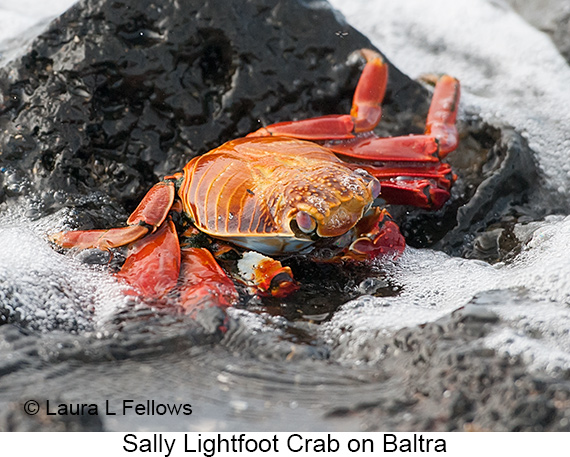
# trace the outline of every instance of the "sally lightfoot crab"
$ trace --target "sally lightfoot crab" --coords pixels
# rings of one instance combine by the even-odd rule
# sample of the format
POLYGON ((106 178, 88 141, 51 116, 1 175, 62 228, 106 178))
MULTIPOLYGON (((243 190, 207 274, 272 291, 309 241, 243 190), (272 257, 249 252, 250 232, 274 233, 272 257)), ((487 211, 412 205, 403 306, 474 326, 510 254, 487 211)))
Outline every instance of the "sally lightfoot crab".
POLYGON ((455 178, 449 165, 439 161, 458 146, 458 133, 455 125, 460 92, 459 81, 445 74, 436 84, 423 135, 381 138, 372 131, 381 119, 381 104, 386 88, 388 69, 378 52, 362 49, 366 63, 355 91, 350 114, 325 116, 270 125, 239 139, 234 140, 190 161, 181 172, 165 178, 151 189, 128 219, 125 227, 103 230, 67 231, 54 234, 49 238, 60 247, 82 249, 95 248, 106 250, 128 245, 128 257, 117 275, 143 296, 157 298, 167 295, 174 297, 181 310, 191 313, 203 306, 232 306, 238 297, 234 283, 216 261, 235 246, 242 256, 238 263, 239 277, 260 294, 284 296, 298 289, 290 269, 271 256, 312 253, 318 260, 327 249, 327 260, 346 259, 360 261, 401 253, 405 246, 404 238, 386 210, 373 205, 375 200, 434 209, 440 208, 449 197, 449 190, 455 178), (194 241, 200 232, 214 240, 207 249, 195 246, 194 241))

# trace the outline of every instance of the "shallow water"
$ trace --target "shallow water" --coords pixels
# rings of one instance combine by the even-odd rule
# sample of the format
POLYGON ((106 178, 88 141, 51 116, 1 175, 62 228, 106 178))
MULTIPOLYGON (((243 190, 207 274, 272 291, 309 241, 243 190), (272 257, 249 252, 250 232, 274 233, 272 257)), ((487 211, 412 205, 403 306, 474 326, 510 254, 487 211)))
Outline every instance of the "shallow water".
MULTIPOLYGON (((516 227, 517 237, 524 242, 522 252, 508 262, 491 265, 480 261, 456 258, 428 249, 407 248, 402 258, 379 266, 396 295, 383 297, 364 295, 343 305, 332 317, 319 324, 317 319, 294 322, 259 311, 230 310, 238 329, 223 336, 196 329, 188 320, 143 313, 123 294, 124 288, 103 267, 87 265, 77 258, 55 252, 46 241, 46 234, 64 228, 68 218, 64 211, 35 221, 23 209, 0 213, 0 297, 6 318, 32 330, 24 336, 13 328, 1 327, 6 351, 0 358, 3 377, 0 401, 7 403, 36 394, 72 401, 119 402, 128 395, 134 399, 193 403, 193 416, 181 418, 129 416, 105 419, 106 429, 233 430, 247 425, 258 430, 354 430, 368 427, 362 419, 339 413, 362 403, 384 402, 403 393, 398 379, 386 379, 381 370, 371 368, 385 356, 380 347, 371 351, 379 335, 389 336, 403 328, 436 321, 464 306, 475 306, 479 313, 494 312, 503 323, 483 338, 485 345, 502 353, 521 356, 531 367, 553 375, 570 367, 570 259, 565 249, 570 243, 570 217, 556 216, 516 227)), ((469 2, 470 13, 466 15, 462 2, 432 1, 427 12, 419 0, 407 2, 336 0, 332 2, 401 69, 414 77, 427 72, 448 72, 462 79, 465 104, 480 112, 488 122, 507 122, 527 136, 554 193, 567 194, 570 182, 570 140, 566 129, 570 122, 570 69, 546 36, 531 27, 507 8, 488 1, 469 2), (443 20, 445 27, 432 27, 443 20)), ((13 43, 13 37, 62 10, 69 2, 52 0, 32 18, 25 11, 0 2, 0 18, 10 24, 0 37, 0 49, 13 43)), ((216 315, 203 318, 215 324, 216 315)))

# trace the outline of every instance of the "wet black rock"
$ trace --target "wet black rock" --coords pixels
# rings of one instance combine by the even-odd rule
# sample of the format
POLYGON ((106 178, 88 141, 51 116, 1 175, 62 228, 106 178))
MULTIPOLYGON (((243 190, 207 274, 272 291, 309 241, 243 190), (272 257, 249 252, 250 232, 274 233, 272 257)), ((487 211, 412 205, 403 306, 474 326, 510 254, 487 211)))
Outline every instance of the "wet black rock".
MULTIPOLYGON (((369 336, 361 354, 356 354, 364 362, 375 365, 386 379, 399 379, 399 384, 378 392, 375 402, 367 405, 347 404, 328 413, 335 417, 341 410, 346 415, 358 415, 369 430, 482 431, 569 431, 568 402, 570 395, 570 384, 567 373, 554 377, 538 370, 532 372, 522 357, 488 347, 484 338, 501 329, 505 323, 485 303, 496 303, 498 294, 491 291, 475 297, 470 303, 438 321, 400 330, 391 338, 381 335, 369 336), (372 348, 384 348, 380 356, 377 350, 372 354, 372 348)), ((352 353, 354 343, 348 337, 331 351, 331 359, 344 359, 347 351, 352 353)), ((503 290, 502 300, 520 300, 521 296, 503 290)))
MULTIPOLYGON (((319 1, 284 0, 262 1, 217 0, 208 2, 158 0, 144 5, 134 0, 118 1, 84 0, 53 22, 48 30, 34 41, 30 51, 0 71, 1 105, 2 199, 23 195, 40 199, 44 213, 64 205, 78 205, 78 196, 99 192, 129 212, 151 186, 164 175, 179 171, 194 156, 269 123, 324 114, 348 112, 360 69, 351 54, 361 47, 371 47, 370 42, 319 1)), ((392 67, 387 102, 388 119, 383 128, 410 129, 428 107, 427 91, 392 67)), ((115 213, 108 216, 91 214, 98 224, 114 223, 115 213)), ((84 212, 97 207, 92 202, 80 208, 84 212)), ((84 217, 78 225, 95 223, 84 217)))

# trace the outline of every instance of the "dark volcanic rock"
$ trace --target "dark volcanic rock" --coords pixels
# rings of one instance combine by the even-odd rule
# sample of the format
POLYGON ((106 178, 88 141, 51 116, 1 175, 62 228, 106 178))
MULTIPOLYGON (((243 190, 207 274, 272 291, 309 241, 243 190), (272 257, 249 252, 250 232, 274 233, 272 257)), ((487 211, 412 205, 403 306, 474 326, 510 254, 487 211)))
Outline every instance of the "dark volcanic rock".
MULTIPOLYGON (((323 114, 348 112, 360 65, 346 65, 352 52, 372 44, 319 2, 254 0, 249 2, 218 0, 208 2, 159 0, 144 5, 136 1, 84 1, 78 2, 33 43, 32 50, 0 72, 3 183, 3 199, 21 194, 38 195, 44 211, 65 204, 77 204, 73 197, 100 191, 130 211, 154 182, 163 176, 180 170, 190 158, 268 123, 323 114)), ((427 91, 392 67, 388 98, 388 113, 407 113, 397 119, 399 129, 411 129, 410 122, 418 121, 428 106, 427 91)))

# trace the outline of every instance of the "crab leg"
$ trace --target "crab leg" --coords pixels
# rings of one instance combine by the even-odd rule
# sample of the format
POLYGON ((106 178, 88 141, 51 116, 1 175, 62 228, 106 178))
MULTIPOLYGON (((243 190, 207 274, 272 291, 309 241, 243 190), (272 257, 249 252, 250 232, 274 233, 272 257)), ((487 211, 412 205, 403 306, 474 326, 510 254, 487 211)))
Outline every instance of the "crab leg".
POLYGON ((238 299, 238 293, 232 281, 217 263, 213 256, 207 249, 200 248, 182 247, 180 276, 178 283, 178 290, 180 294, 179 303, 184 313, 192 315, 201 309, 212 306, 227 307, 235 305, 238 299))
POLYGON ((459 139, 456 124, 456 120, 460 95, 460 84, 458 80, 448 75, 444 75, 438 81, 435 88, 427 118, 425 131, 426 135, 430 135, 437 139, 439 143, 439 154, 441 158, 457 148, 459 139))
POLYGON ((106 230, 66 231, 55 233, 49 237, 50 241, 64 248, 90 249, 95 248, 106 250, 130 244, 150 233, 154 232, 165 220, 173 204, 175 196, 175 187, 173 181, 163 181, 154 185, 146 195, 127 221, 128 226, 106 230))
MULTIPOLYGON (((133 287, 137 293, 147 298, 154 299, 163 298, 167 293, 177 297, 176 304, 180 307, 175 309, 185 314, 193 315, 201 309, 209 307, 231 307, 238 301, 238 294, 233 283, 219 266, 209 251, 202 248, 180 248, 178 239, 173 222, 169 219, 154 233, 141 239, 130 245, 127 259, 117 276, 133 287)), ((168 300, 167 305, 172 306, 168 300)))
POLYGON ((350 115, 330 115, 295 121, 290 121, 273 124, 246 135, 248 137, 279 136, 283 136, 313 141, 324 140, 338 140, 354 138, 354 121, 350 115))
POLYGON ((427 209, 436 210, 441 208, 449 198, 450 194, 448 189, 451 185, 447 186, 447 189, 438 187, 438 182, 430 179, 404 179, 394 182, 386 182, 381 184, 381 195, 384 200, 390 204, 409 205, 427 209))
POLYGON ((360 160, 364 162, 413 162, 418 163, 439 162, 439 149, 438 142, 434 137, 427 135, 412 135, 396 137, 378 137, 372 134, 343 142, 324 142, 324 146, 330 149, 337 154, 349 158, 360 160))
POLYGON ((428 113, 424 135, 412 135, 396 137, 380 138, 372 133, 344 142, 326 142, 324 145, 340 155, 365 161, 398 162, 438 162, 443 157, 456 148, 458 144, 458 132, 455 126, 460 93, 459 81, 445 74, 439 80, 436 85, 428 113))
POLYGON ((449 191, 456 178, 449 164, 427 159, 422 162, 418 160, 410 162, 402 161, 403 162, 360 161, 346 163, 349 167, 355 169, 360 168, 365 170, 378 179, 381 184, 381 190, 380 197, 390 204, 410 205, 428 209, 438 209, 449 199, 449 191))
POLYGON ((148 228, 143 226, 135 225, 137 226, 131 226, 106 230, 68 231, 59 232, 49 236, 49 240, 59 246, 67 249, 74 248, 82 250, 85 249, 97 248, 103 250, 123 246, 139 239, 148 233, 148 228))
POLYGON ((127 221, 128 226, 136 224, 150 226, 153 231, 165 221, 169 211, 173 204, 175 197, 175 186, 173 181, 161 181, 153 186, 145 196, 133 213, 129 217, 127 221))
POLYGON ((367 131, 371 131, 379 122, 381 118, 381 104, 385 94, 388 77, 388 67, 383 61, 382 57, 376 52, 368 49, 362 49, 361 53, 367 62, 363 70, 353 96, 352 108, 350 113, 354 123, 354 133, 367 131))
POLYGON ((129 247, 127 259, 118 273, 117 277, 124 280, 133 287, 142 295, 149 298, 157 298, 161 297, 175 287, 179 276, 181 259, 179 242, 173 222, 168 220, 160 226, 156 232, 132 243, 129 247))
POLYGON ((355 91, 350 115, 329 115, 296 121, 276 123, 249 134, 248 136, 286 136, 314 141, 323 140, 337 140, 354 138, 356 133, 372 130, 379 123, 381 116, 381 103, 385 94, 388 76, 388 69, 382 58, 377 52, 363 48, 360 52, 367 62, 364 68, 355 91))

